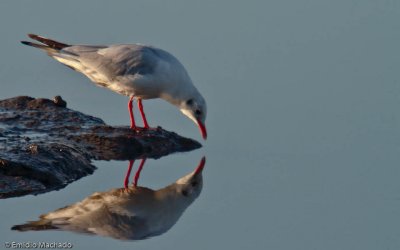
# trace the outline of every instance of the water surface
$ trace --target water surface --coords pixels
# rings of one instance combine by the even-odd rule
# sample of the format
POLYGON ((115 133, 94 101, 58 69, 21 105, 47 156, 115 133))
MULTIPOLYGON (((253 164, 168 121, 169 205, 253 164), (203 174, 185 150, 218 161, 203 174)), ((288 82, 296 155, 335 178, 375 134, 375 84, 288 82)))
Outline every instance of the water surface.
MULTIPOLYGON (((202 149, 188 153, 171 155, 157 160, 148 160, 139 183, 154 188, 159 188, 190 172, 203 155, 207 156, 202 194, 187 210, 173 228, 161 236, 135 242, 56 231, 19 233, 9 230, 12 225, 36 219, 38 215, 78 201, 96 191, 102 191, 121 186, 128 162, 94 162, 99 169, 91 176, 85 177, 62 190, 41 195, 4 200, 0 202, 0 233, 2 241, 70 241, 76 249, 99 248, 128 249, 261 249, 400 249, 400 146, 399 81, 400 7, 398 1, 311 0, 303 1, 274 1, 203 1, 190 3, 186 1, 150 1, 143 2, 121 1, 69 1, 62 4, 51 1, 29 2, 16 1, 0 3, 0 24, 2 35, 0 50, 0 98, 24 95, 50 98, 59 94, 67 101, 70 108, 102 118, 106 123, 114 125, 129 124, 126 108, 127 98, 95 86, 82 76, 55 62, 38 51, 18 44, 29 33, 35 33, 72 43, 147 43, 166 49, 178 57, 186 67, 196 85, 206 98, 208 105, 207 125, 209 136, 202 149)), ((157 124, 186 136, 201 140, 196 127, 173 107, 162 101, 145 101, 144 105, 150 124, 157 124)))

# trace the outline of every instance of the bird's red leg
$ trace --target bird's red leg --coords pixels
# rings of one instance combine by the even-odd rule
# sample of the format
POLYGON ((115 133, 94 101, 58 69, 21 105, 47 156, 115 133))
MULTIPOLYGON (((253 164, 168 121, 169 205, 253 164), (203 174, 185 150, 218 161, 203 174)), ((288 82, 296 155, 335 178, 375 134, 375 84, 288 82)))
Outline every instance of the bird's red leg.
POLYGON ((129 183, 129 179, 132 168, 133 165, 135 160, 130 160, 129 163, 128 168, 124 181, 124 187, 127 188, 128 188, 129 183))
POLYGON ((143 167, 146 160, 146 158, 143 158, 140 163, 138 170, 136 171, 134 179, 134 183, 133 183, 136 188, 137 186, 138 180, 143 167))
POLYGON ((128 110, 129 112, 131 125, 130 126, 131 129, 136 129, 136 127, 133 111, 133 104, 132 106, 133 98, 135 97, 131 96, 128 103, 128 110))
POLYGON ((143 121, 144 127, 145 129, 149 129, 150 128, 147 121, 146 117, 144 113, 142 101, 141 99, 138 99, 138 107, 143 121))

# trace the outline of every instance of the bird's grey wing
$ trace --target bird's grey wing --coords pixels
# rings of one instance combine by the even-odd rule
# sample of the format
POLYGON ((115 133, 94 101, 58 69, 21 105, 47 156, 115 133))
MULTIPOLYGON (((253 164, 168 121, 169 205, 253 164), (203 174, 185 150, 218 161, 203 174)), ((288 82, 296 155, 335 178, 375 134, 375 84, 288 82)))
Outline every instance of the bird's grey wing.
POLYGON ((40 218, 49 220, 58 221, 65 221, 84 215, 101 208, 107 201, 104 200, 108 192, 96 192, 81 201, 55 210, 46 214, 41 215, 40 218))
POLYGON ((128 189, 123 188, 119 189, 116 189, 112 192, 108 192, 108 196, 109 197, 105 198, 107 204, 106 204, 110 212, 124 216, 135 217, 145 217, 149 211, 154 205, 155 199, 154 200, 155 191, 149 188, 143 187, 132 187, 128 189))
POLYGON ((112 189, 106 192, 96 192, 81 201, 58 209, 54 211, 40 216, 41 219, 46 219, 53 220, 62 218, 63 220, 83 216, 97 210, 102 209, 102 207, 107 207, 112 212, 118 214, 132 217, 136 215, 135 208, 141 210, 143 205, 145 206, 153 201, 154 190, 143 187, 133 187, 129 189, 121 188, 112 189))
POLYGON ((81 65, 78 70, 86 75, 90 74, 89 78, 90 78, 97 74, 104 81, 112 82, 116 77, 128 75, 134 75, 138 74, 142 75, 151 74, 157 65, 159 55, 156 49, 148 46, 131 44, 129 45, 112 45, 107 47, 101 46, 72 46, 63 50, 69 53, 74 54, 81 65))
MULTIPOLYGON (((141 239, 146 237, 150 234, 147 219, 149 211, 148 203, 154 193, 152 189, 138 187, 127 190, 125 189, 117 189, 104 193, 100 193, 103 203, 101 207, 90 213, 84 214, 71 220, 70 223, 60 226, 60 228, 77 232, 96 234, 121 239, 141 239)), ((96 195, 91 197, 96 199, 96 195)))
POLYGON ((149 234, 149 230, 147 224, 147 219, 143 217, 135 216, 128 216, 119 214, 109 210, 108 208, 104 207, 104 209, 98 211, 87 221, 82 221, 82 223, 75 223, 68 225, 66 229, 70 230, 83 232, 105 236, 111 237, 119 239, 141 239, 147 237, 149 234))
POLYGON ((93 211, 99 210, 103 205, 104 203, 101 198, 101 193, 97 192, 86 198, 82 201, 60 208, 46 214, 40 215, 40 219, 36 221, 31 221, 25 224, 15 225, 12 229, 23 231, 30 230, 38 230, 61 229, 70 225, 72 219, 85 217, 85 215, 89 214, 93 211))

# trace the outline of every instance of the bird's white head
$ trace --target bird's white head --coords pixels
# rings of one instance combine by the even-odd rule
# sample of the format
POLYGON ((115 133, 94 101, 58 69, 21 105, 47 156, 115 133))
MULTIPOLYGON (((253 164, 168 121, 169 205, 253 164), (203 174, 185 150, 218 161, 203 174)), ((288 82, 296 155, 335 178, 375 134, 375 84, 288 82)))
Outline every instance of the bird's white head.
POLYGON ((177 189, 176 191, 185 199, 186 199, 191 202, 199 196, 201 192, 203 184, 202 172, 204 168, 206 160, 204 156, 195 170, 189 174, 179 179, 175 182, 175 186, 177 189))
POLYGON ((207 114, 207 106, 205 101, 201 94, 196 91, 191 95, 187 97, 183 100, 181 102, 179 105, 180 111, 198 125, 199 128, 203 139, 207 139, 207 132, 205 124, 205 122, 207 114))

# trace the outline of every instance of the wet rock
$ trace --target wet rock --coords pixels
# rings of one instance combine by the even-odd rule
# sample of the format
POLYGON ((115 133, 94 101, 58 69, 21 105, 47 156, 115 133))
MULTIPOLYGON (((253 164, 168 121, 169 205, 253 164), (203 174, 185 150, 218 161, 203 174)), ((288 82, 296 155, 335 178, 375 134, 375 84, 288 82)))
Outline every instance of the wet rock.
POLYGON ((91 164, 90 160, 124 160, 144 157, 157 158, 176 152, 188 151, 201 147, 199 143, 191 139, 185 138, 161 128, 146 130, 133 131, 127 127, 114 127, 107 125, 100 119, 66 108, 66 103, 61 97, 57 96, 52 100, 25 96, 21 96, 0 101, 0 198, 5 198, 31 194, 37 194, 61 188, 74 181, 93 172, 96 168, 91 164))
POLYGON ((55 104, 57 106, 66 108, 67 104, 66 101, 63 100, 61 96, 55 96, 53 99, 53 101, 55 104))

